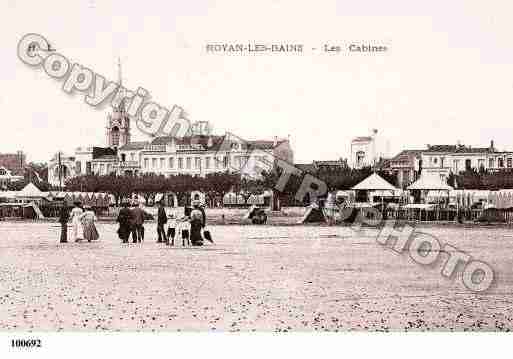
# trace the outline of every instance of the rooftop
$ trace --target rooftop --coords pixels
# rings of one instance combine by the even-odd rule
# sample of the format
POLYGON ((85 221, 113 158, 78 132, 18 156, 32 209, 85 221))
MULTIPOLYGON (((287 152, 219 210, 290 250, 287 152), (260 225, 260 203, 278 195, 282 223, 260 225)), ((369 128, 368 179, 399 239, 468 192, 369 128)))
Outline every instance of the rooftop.
POLYGON ((120 150, 142 150, 150 142, 146 141, 136 141, 125 144, 118 149, 120 150))
MULTIPOLYGON (((199 145, 203 147, 203 149, 218 150, 224 145, 228 145, 225 140, 225 136, 214 136, 196 135, 194 136, 181 137, 181 138, 169 136, 158 137, 152 140, 150 145, 164 145, 173 141, 177 145, 199 145)), ((279 146, 287 140, 280 140, 276 141, 276 146, 274 140, 249 140, 242 142, 242 149, 247 150, 251 150, 255 149, 266 150, 273 149, 279 146)), ((238 142, 234 140, 233 142, 238 142)))
POLYGON ((459 144, 455 145, 449 145, 446 144, 442 145, 427 145, 427 149, 423 152, 438 152, 461 153, 493 153, 497 152, 496 149, 491 146, 489 147, 477 147, 467 146, 459 144))
POLYGON ((352 142, 367 142, 372 140, 372 137, 370 136, 361 136, 353 138, 352 142))

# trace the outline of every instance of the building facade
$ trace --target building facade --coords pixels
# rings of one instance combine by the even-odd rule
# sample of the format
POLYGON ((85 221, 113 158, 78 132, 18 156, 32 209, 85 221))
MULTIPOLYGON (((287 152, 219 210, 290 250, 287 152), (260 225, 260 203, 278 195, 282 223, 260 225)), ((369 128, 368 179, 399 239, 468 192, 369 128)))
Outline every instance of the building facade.
POLYGON ((130 119, 123 110, 114 109, 113 113, 107 117, 106 136, 107 147, 80 147, 75 150, 75 154, 71 156, 61 153, 54 156, 49 163, 49 182, 54 185, 64 184, 66 180, 75 176, 90 174, 106 175, 110 174, 129 175, 135 175, 151 173, 166 175, 186 174, 204 176, 210 173, 221 172, 239 173, 243 176, 256 177, 263 171, 270 171, 275 165, 275 159, 281 159, 293 164, 293 152, 288 139, 280 139, 253 141, 246 141, 229 134, 223 136, 209 135, 193 135, 180 138, 166 136, 154 138, 150 141, 131 142, 130 119))
POLYGON ((385 140, 378 135, 378 130, 374 128, 369 136, 356 137, 351 141, 350 158, 350 163, 352 168, 359 169, 373 166, 378 163, 382 159, 387 158, 388 154, 387 144, 385 140))
POLYGON ((513 152, 503 151, 497 151, 492 140, 489 147, 472 147, 459 144, 455 145, 428 145, 426 150, 421 153, 422 171, 428 173, 439 175, 442 179, 446 179, 452 173, 457 174, 461 172, 470 170, 494 172, 507 169, 513 169, 513 152))
POLYGON ((397 182, 395 185, 400 188, 405 189, 411 184, 417 180, 419 176, 421 166, 422 150, 402 150, 399 154, 388 160, 385 169, 391 174, 395 175, 397 182))
POLYGON ((404 189, 416 180, 422 174, 438 176, 443 180, 447 180, 450 174, 458 174, 467 170, 494 172, 508 169, 513 170, 513 152, 504 151, 500 151, 495 148, 493 140, 488 147, 478 147, 466 146, 461 144, 453 145, 427 145, 427 148, 423 150, 404 150, 388 161, 386 170, 397 176, 398 181, 397 186, 404 189))
POLYGON ((119 148, 117 168, 117 173, 130 175, 137 174, 153 173, 167 175, 187 174, 204 176, 210 173, 221 172, 239 173, 247 177, 258 177, 262 171, 269 171, 275 166, 275 159, 281 159, 293 163, 293 153, 288 139, 279 139, 259 141, 245 141, 234 136, 195 135, 181 138, 167 137, 160 137, 148 142, 139 142, 129 143, 119 148))

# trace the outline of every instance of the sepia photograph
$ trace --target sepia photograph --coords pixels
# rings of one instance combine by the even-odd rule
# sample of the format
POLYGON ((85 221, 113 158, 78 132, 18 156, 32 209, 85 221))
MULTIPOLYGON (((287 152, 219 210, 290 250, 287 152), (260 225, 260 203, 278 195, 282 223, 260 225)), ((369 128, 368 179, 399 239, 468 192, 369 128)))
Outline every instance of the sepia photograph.
POLYGON ((503 1, 328 0, 309 2, 286 0, 239 1, 231 0, 152 1, 93 0, 55 1, 5 0, 0 4, 1 38, 0 103, 0 331, 2 358, 23 353, 31 357, 119 355, 129 357, 162 353, 175 345, 173 355, 192 357, 217 355, 256 356, 333 356, 346 346, 347 354, 383 355, 386 346, 401 347, 406 337, 412 351, 436 339, 455 349, 454 355, 479 355, 475 339, 513 330, 513 28, 513 4, 503 1), (455 345, 452 338, 460 338, 465 344, 455 345))

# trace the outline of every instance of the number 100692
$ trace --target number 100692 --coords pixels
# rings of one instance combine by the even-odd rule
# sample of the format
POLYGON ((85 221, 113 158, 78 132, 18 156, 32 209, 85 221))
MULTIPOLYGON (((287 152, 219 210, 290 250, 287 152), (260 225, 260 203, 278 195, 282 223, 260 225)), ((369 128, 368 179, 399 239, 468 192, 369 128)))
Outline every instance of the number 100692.
POLYGON ((12 339, 11 342, 11 346, 14 348, 40 348, 41 346, 41 340, 39 339, 12 339))

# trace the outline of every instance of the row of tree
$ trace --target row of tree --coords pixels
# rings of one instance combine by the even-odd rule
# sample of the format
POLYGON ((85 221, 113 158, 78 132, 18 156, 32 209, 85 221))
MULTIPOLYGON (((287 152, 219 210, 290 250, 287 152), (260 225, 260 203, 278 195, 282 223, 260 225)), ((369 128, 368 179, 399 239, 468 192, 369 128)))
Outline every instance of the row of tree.
MULTIPOLYGON (((109 175, 105 176, 91 175, 85 175, 72 178, 66 181, 66 190, 84 192, 105 192, 113 195, 117 204, 135 194, 141 195, 147 202, 154 199, 157 193, 175 193, 180 204, 186 203, 192 191, 198 190, 206 194, 208 198, 212 199, 216 198, 222 200, 223 195, 231 191, 241 192, 248 197, 252 194, 260 194, 269 189, 275 189, 282 172, 279 168, 271 172, 263 172, 260 179, 241 178, 238 174, 222 173, 209 174, 204 177, 183 174, 166 177, 162 175, 148 174, 137 176, 125 176, 109 175)), ((336 170, 314 172, 310 174, 326 183, 329 191, 349 189, 364 179, 373 172, 370 168, 358 169, 341 168, 336 170)), ((282 204, 289 205, 294 204, 298 205, 308 203, 310 198, 305 198, 300 203, 294 198, 300 187, 305 173, 291 175, 284 188, 280 192, 276 191, 275 195, 282 204)), ((395 178, 384 172, 379 172, 385 179, 394 184, 395 178)))
POLYGON ((89 192, 105 192, 113 195, 117 205, 125 199, 129 199, 134 194, 138 194, 145 198, 146 202, 153 200, 158 193, 175 193, 178 199, 179 203, 183 204, 187 201, 189 193, 196 190, 203 192, 210 198, 217 198, 221 197, 226 193, 232 190, 237 191, 256 192, 257 188, 255 181, 241 181, 239 176, 235 174, 223 173, 214 173, 203 177, 184 174, 176 175, 167 177, 162 175, 151 174, 147 174, 139 176, 127 176, 109 175, 105 176, 91 175, 85 175, 72 178, 66 181, 66 190, 70 191, 89 192))
POLYGON ((505 170, 498 172, 488 172, 484 170, 478 171, 472 169, 461 173, 457 175, 451 174, 448 179, 448 184, 458 189, 494 190, 505 189, 513 189, 513 171, 509 170, 505 170))

